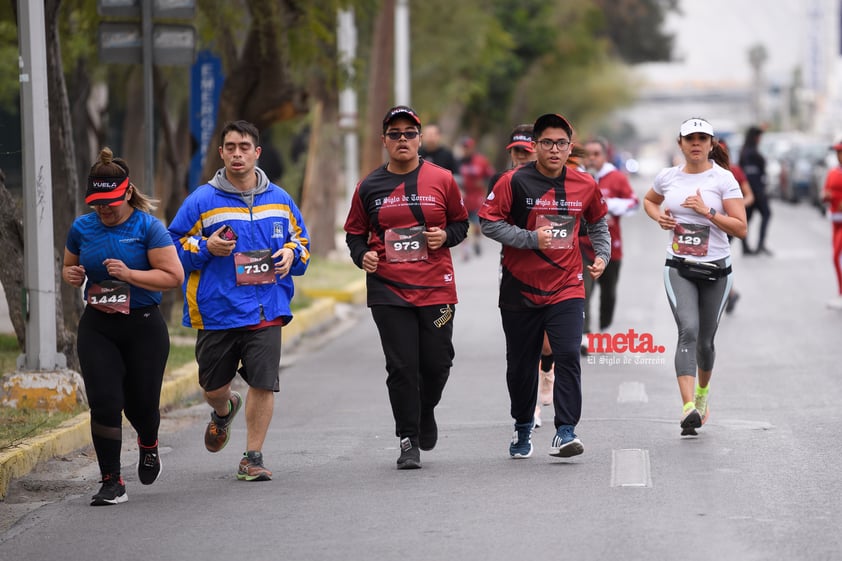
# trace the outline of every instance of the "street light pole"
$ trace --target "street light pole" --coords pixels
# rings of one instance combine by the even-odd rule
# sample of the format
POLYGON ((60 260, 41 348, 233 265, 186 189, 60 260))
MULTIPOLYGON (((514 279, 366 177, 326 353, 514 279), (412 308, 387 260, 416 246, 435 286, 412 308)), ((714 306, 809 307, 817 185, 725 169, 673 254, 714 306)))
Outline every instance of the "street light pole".
POLYGON ((397 0, 395 8, 395 46, 394 73, 395 103, 402 105, 410 105, 411 101, 410 96, 410 26, 409 21, 410 17, 408 0, 397 0))
POLYGON ((154 173, 155 169, 154 134, 154 95, 153 72, 153 3, 149 1, 141 2, 142 11, 141 15, 143 62, 143 78, 145 129, 145 162, 143 184, 152 193, 156 193, 154 173))
POLYGON ((24 315, 26 319, 26 338, 24 354, 18 358, 18 368, 28 370, 55 370, 66 366, 65 356, 57 352, 56 313, 56 280, 54 262, 52 190, 48 93, 44 2, 23 0, 18 0, 19 25, 21 106, 23 166, 24 286, 24 315))

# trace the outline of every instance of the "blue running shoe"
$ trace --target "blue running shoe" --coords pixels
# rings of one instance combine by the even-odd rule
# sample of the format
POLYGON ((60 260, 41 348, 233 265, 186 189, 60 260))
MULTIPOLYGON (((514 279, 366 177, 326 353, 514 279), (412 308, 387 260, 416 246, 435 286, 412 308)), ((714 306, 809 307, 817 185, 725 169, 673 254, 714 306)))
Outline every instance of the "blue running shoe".
POLYGON ((514 427, 515 429, 509 449, 510 456, 517 459, 522 458, 527 458, 531 456, 533 449, 531 441, 531 434, 533 427, 533 422, 520 424, 515 423, 514 427))
POLYGON ((570 425, 562 425, 558 427, 556 434, 553 438, 549 455, 556 457, 570 457, 582 454, 584 450, 583 444, 574 433, 574 426, 570 425))

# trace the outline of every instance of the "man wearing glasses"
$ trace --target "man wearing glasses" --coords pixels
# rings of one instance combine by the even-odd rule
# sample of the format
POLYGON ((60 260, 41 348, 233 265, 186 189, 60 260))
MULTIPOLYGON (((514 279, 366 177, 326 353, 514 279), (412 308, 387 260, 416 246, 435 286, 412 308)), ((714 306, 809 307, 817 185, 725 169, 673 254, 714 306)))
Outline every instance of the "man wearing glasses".
POLYGON ((572 126, 559 114, 544 114, 533 125, 533 144, 538 158, 506 174, 496 183, 479 213, 483 234, 503 244, 502 270, 499 303, 507 347, 507 382, 510 398, 510 412, 515 421, 509 452, 512 458, 526 458, 532 455, 531 435, 538 388, 538 365, 545 331, 553 351, 555 380, 553 394, 555 432, 549 455, 563 458, 583 454, 584 447, 574 430, 581 416, 580 345, 583 328, 584 299, 583 268, 577 237, 584 218, 597 257, 587 271, 594 280, 601 275, 609 261, 610 241, 606 220, 607 206, 593 177, 566 165, 571 148, 572 126))
POLYGON ((420 450, 433 450, 438 434, 434 408, 439 403, 454 357, 452 334, 457 295, 450 248, 465 240, 468 229, 468 218, 459 189, 450 171, 420 159, 421 121, 414 110, 405 105, 390 108, 383 119, 382 142, 388 153, 388 162, 371 173, 357 185, 345 225, 346 240, 353 262, 367 273, 367 302, 378 330, 386 361, 386 382, 400 446, 397 469, 417 469, 421 467, 420 450))

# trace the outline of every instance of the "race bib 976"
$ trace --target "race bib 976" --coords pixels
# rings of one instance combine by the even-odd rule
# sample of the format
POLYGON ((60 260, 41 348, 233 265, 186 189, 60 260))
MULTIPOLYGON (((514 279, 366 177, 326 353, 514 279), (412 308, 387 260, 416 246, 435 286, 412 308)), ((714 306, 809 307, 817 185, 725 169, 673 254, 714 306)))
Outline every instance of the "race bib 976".
POLYGON ((540 215, 536 217, 536 228, 540 228, 550 226, 552 233, 551 243, 549 249, 572 249, 574 246, 573 234, 576 217, 567 215, 540 215))

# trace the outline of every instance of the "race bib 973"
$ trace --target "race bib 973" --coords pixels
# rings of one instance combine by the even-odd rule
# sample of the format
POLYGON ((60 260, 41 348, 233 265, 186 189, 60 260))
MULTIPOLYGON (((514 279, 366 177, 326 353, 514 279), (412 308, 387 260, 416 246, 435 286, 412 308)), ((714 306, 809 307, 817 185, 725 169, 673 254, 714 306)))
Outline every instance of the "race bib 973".
POLYGON ((426 239, 423 234, 424 230, 424 225, 420 225, 407 228, 394 228, 390 229, 385 232, 385 252, 387 260, 391 262, 407 262, 425 260, 428 258, 426 239))

